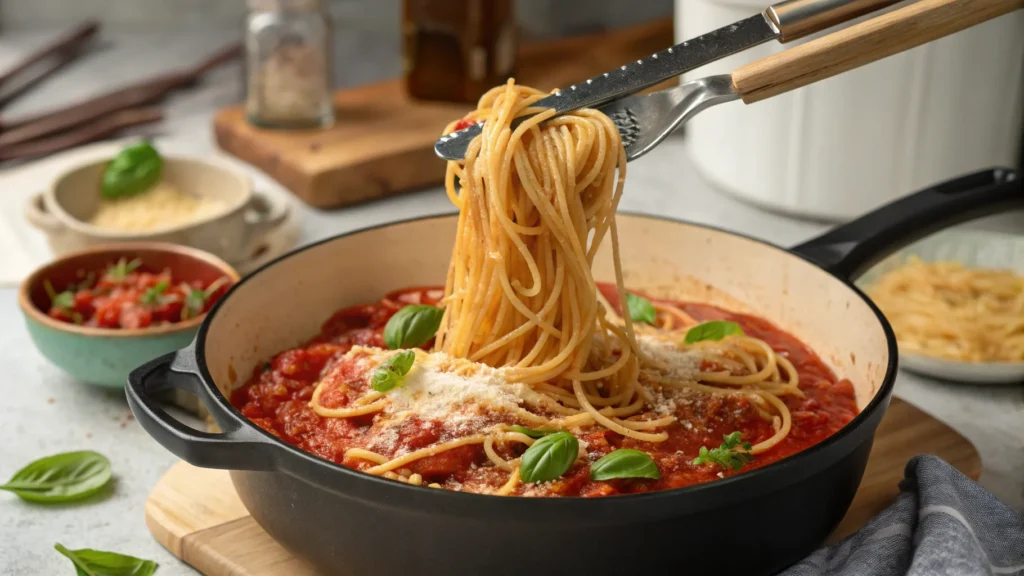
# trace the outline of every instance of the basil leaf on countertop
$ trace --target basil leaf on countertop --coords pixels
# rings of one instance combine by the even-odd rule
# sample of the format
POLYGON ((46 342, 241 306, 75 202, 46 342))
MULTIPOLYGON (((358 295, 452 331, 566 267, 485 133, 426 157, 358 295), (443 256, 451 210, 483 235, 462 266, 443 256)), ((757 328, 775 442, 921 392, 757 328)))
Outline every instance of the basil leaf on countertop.
POLYGON ((520 466, 520 479, 525 482, 544 482, 559 478, 572 466, 579 454, 579 443, 575 436, 567 432, 557 432, 545 436, 533 443, 522 455, 520 466))
POLYGON ((512 425, 511 430, 515 432, 521 433, 531 438, 538 439, 551 434, 558 432, 558 430, 551 428, 532 429, 519 425, 512 425))
POLYGON ((390 318, 385 327, 383 334, 384 340, 389 349, 412 348, 421 346, 434 337, 440 325, 444 311, 440 308, 428 305, 408 305, 399 310, 390 318))
POLYGON ((149 142, 144 141, 136 145, 125 148, 112 159, 105 169, 102 178, 101 193, 103 197, 112 199, 134 195, 145 191, 159 182, 162 176, 163 164, 163 159, 157 151, 149 142))
POLYGON ((72 561, 75 567, 77 576, 152 576, 156 571, 159 565, 151 560, 147 560, 112 552, 89 549, 70 550, 57 542, 54 547, 58 552, 72 561))
POLYGON ((94 451, 78 451, 58 454, 40 459, 32 462, 14 474, 10 481, 0 486, 0 490, 10 491, 25 500, 45 503, 66 502, 86 498, 100 491, 108 484, 112 476, 110 461, 104 456, 94 451))
POLYGON ((375 391, 382 392, 386 392, 402 384, 405 377, 411 369, 415 360, 415 352, 412 350, 404 350, 382 362, 373 372, 371 376, 371 386, 375 391))
POLYGON ((627 308, 631 319, 637 322, 642 322, 653 325, 655 324, 657 313, 652 303, 646 298, 627 292, 626 297, 627 308))
POLYGON ((618 449, 602 457, 591 465, 590 478, 594 481, 604 481, 619 478, 637 478, 660 479, 660 473, 657 466, 649 454, 639 450, 631 449, 618 449))
POLYGON ((697 342, 710 340, 716 341, 732 335, 744 335, 743 331, 737 323, 729 321, 721 321, 715 320, 702 323, 690 328, 686 334, 684 341, 687 344, 692 344, 697 342))

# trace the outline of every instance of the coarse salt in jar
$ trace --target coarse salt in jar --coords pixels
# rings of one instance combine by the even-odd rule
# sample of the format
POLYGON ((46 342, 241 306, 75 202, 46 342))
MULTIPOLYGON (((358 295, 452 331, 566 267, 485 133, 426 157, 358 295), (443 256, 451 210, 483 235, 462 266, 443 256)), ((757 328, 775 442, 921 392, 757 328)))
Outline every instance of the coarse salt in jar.
POLYGON ((328 126, 334 122, 334 111, 332 99, 332 29, 330 19, 321 0, 248 0, 250 12, 246 22, 246 76, 247 96, 245 109, 248 120, 255 125, 268 128, 311 128, 328 126))

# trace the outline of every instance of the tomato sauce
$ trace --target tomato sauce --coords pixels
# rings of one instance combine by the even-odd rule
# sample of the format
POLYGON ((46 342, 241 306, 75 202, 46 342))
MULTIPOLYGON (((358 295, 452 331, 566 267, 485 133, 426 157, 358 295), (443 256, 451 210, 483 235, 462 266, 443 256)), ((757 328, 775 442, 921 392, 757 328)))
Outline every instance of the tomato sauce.
MULTIPOLYGON (((591 462, 619 448, 635 448, 648 452, 659 468, 661 479, 621 479, 599 482, 589 480, 589 462, 578 461, 560 479, 538 485, 520 485, 516 494, 591 497, 677 488, 710 481, 767 465, 819 443, 851 421, 858 412, 851 382, 836 377, 817 355, 795 338, 763 319, 697 303, 675 303, 697 320, 730 320, 739 324, 747 334, 762 339, 794 364, 805 398, 782 396, 794 419, 791 432, 780 444, 756 456, 738 472, 711 464, 693 465, 701 447, 718 448, 724 436, 738 430, 744 442, 755 444, 774 435, 772 424, 761 418, 746 397, 698 394, 673 406, 678 421, 665 428, 670 438, 658 444, 639 441, 597 426, 576 433, 591 462)), ((288 443, 349 468, 364 469, 374 465, 366 461, 343 457, 348 448, 361 447, 391 456, 457 437, 449 422, 411 418, 402 424, 395 438, 383 439, 384 432, 374 425, 375 414, 349 419, 320 417, 307 405, 320 378, 329 378, 341 383, 320 398, 325 407, 343 405, 367 392, 366 376, 341 357, 355 345, 384 347, 382 332, 389 318, 407 304, 436 304, 444 293, 441 288, 419 287, 393 292, 377 303, 354 306, 338 311, 324 323, 321 333, 304 346, 282 352, 255 372, 250 382, 232 394, 232 404, 259 426, 288 443)), ((411 463, 407 468, 448 489, 478 492, 499 488, 508 480, 508 473, 490 465, 480 445, 468 445, 411 463)), ((523 452, 524 446, 496 448, 504 458, 515 458, 523 452)), ((618 299, 612 286, 599 286, 611 305, 618 308, 618 299)), ((503 421, 496 414, 493 422, 503 421)))

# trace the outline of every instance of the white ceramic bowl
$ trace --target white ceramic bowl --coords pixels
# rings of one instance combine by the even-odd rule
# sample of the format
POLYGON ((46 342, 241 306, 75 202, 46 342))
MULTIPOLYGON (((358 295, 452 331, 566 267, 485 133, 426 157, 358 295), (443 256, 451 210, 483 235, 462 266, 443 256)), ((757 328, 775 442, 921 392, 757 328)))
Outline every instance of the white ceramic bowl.
MULTIPOLYGON (((886 258, 860 278, 857 283, 862 289, 874 283, 881 275, 898 267, 913 254, 925 262, 954 261, 969 267, 980 267, 1012 270, 1024 275, 1024 236, 977 230, 958 229, 954 228, 940 232, 919 241, 886 258)), ((1024 383, 1024 362, 964 362, 931 357, 901 351, 899 355, 900 366, 915 373, 943 380, 975 384, 1001 384, 1024 383)))
POLYGON ((249 258, 258 246, 262 245, 267 236, 281 225, 288 217, 290 206, 254 192, 249 176, 225 163, 175 156, 164 156, 163 180, 185 193, 217 200, 224 204, 223 208, 209 215, 184 224, 147 232, 130 232, 103 228, 87 223, 99 207, 101 174, 110 160, 93 161, 59 173, 46 190, 30 197, 24 207, 25 217, 31 224, 45 233, 51 250, 57 256, 100 244, 137 241, 174 243, 209 252, 229 262, 237 262, 249 258))

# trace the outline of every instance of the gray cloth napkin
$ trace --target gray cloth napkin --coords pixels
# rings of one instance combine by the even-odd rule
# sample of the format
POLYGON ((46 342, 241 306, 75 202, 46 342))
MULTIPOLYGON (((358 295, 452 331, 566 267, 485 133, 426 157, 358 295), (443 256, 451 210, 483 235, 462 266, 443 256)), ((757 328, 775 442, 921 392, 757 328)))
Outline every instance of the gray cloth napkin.
POLYGON ((908 462, 897 500, 858 532, 834 545, 820 549, 785 571, 779 576, 858 575, 887 576, 964 575, 1024 576, 1024 519, 976 483, 936 456, 917 456, 908 462))

